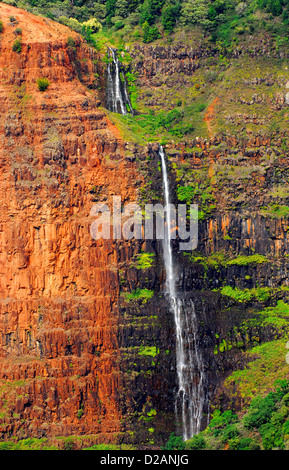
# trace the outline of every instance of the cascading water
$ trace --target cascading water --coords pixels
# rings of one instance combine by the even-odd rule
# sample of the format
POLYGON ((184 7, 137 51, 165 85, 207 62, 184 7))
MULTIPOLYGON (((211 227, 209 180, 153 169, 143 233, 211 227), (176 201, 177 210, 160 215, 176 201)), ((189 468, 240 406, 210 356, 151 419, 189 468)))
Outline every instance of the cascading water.
POLYGON ((125 77, 122 71, 117 54, 117 50, 108 47, 108 54, 107 79, 106 104, 108 109, 113 112, 123 114, 127 114, 128 108, 133 115, 133 112, 127 91, 125 77))
POLYGON ((192 301, 181 297, 176 290, 175 273, 171 243, 171 233, 172 225, 169 184, 166 165, 165 156, 162 146, 159 147, 159 154, 161 159, 164 195, 166 210, 166 227, 163 248, 163 252, 166 275, 166 292, 169 298, 171 310, 174 316, 176 332, 176 362, 178 382, 178 390, 175 404, 177 417, 181 414, 182 426, 182 433, 185 441, 190 438, 201 430, 201 426, 204 406, 206 401, 205 382, 204 366, 199 347, 199 341, 197 331, 197 322, 194 305, 192 301))

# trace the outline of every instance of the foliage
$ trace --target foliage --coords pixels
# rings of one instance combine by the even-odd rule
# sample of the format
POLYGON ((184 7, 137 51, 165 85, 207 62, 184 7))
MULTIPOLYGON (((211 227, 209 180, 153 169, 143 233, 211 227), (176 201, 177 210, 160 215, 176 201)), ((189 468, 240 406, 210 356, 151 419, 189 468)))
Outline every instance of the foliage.
POLYGON ((205 438, 200 435, 194 435, 193 437, 185 442, 185 449, 190 450, 202 450, 206 448, 206 443, 205 438))
POLYGON ((4 29, 4 25, 2 20, 0 20, 0 33, 2 33, 4 29))
POLYGON ((253 300, 257 300, 261 302, 266 302, 270 298, 272 293, 272 289, 268 287, 260 287, 249 289, 243 289, 233 288, 230 286, 224 286, 221 290, 221 294, 230 297, 236 301, 241 302, 248 302, 253 300))
POLYGON ((22 439, 18 441, 14 440, 4 441, 0 442, 0 450, 57 450, 57 447, 49 445, 47 445, 47 438, 29 438, 25 439, 22 439))
POLYGON ((160 33, 157 27, 155 26, 150 26, 148 22, 146 20, 145 23, 143 25, 143 39, 144 43, 149 43, 154 41, 155 40, 161 38, 160 33))
POLYGON ((175 4, 177 5, 169 5, 165 7, 162 11, 161 19, 164 30, 168 32, 172 32, 180 14, 181 7, 180 3, 175 4))
POLYGON ((230 410, 228 410, 222 413, 221 412, 220 410, 215 410, 212 415, 212 418, 209 424, 209 428, 213 435, 216 436, 220 435, 225 428, 229 425, 236 422, 238 418, 236 414, 235 414, 230 410))
POLYGON ((148 356, 155 357, 158 353, 159 355, 159 349, 154 346, 141 346, 139 349, 139 350, 138 354, 142 356, 148 356))
POLYGON ((273 325, 277 327, 284 328, 288 327, 289 311, 289 304, 284 302, 283 300, 279 300, 275 306, 270 306, 260 312, 256 313, 262 317, 263 317, 263 325, 273 325))
POLYGON ((182 437, 181 436, 177 436, 173 433, 171 433, 169 438, 165 446, 166 447, 162 447, 162 450, 184 450, 185 448, 185 443, 182 437))
POLYGON ((267 216, 268 216, 275 219, 284 218, 288 219, 289 217, 289 207, 285 205, 277 204, 272 204, 267 207, 262 208, 260 212, 261 212, 262 215, 267 216))
MULTIPOLYGON (((13 0, 13 4, 39 14, 64 23, 76 31, 81 32, 82 24, 91 21, 97 22, 103 26, 115 31, 130 31, 135 27, 135 33, 139 33, 138 26, 146 24, 157 29, 149 30, 150 34, 144 35, 145 40, 149 42, 153 36, 157 39, 160 33, 158 26, 161 24, 165 33, 171 33, 177 28, 186 27, 190 28, 194 27, 201 28, 218 47, 228 47, 237 40, 235 36, 248 35, 261 31, 272 32, 275 37, 285 37, 289 18, 289 3, 285 0, 248 0, 248 2, 237 2, 233 0, 212 0, 208 2, 204 0, 142 0, 79 0, 72 2, 60 0, 13 0), (258 16, 259 12, 266 17, 261 22, 258 16)), ((11 4, 12 0, 7 0, 11 4)))
POLYGON ((89 20, 83 23, 83 24, 85 27, 90 29, 92 33, 95 33, 102 30, 102 26, 100 22, 95 18, 90 18, 89 20))
POLYGON ((135 257, 137 261, 136 267, 138 268, 136 269, 144 269, 152 267, 154 262, 155 256, 153 253, 141 253, 135 256, 135 257))
POLYGON ((43 92, 44 91, 48 88, 49 84, 50 84, 48 79, 46 77, 42 77, 42 78, 37 79, 37 83, 39 90, 39 91, 43 92))
POLYGON ((165 135, 179 137, 190 134, 194 128, 190 122, 183 122, 184 114, 182 110, 176 108, 166 112, 153 113, 150 109, 148 114, 142 114, 140 113, 134 116, 129 113, 127 115, 111 116, 112 120, 114 120, 121 129, 123 124, 125 127, 125 131, 130 133, 129 138, 133 140, 135 139, 139 142, 147 142, 147 140, 155 140, 159 141, 161 136, 163 139, 165 135))
POLYGON ((124 292, 123 295, 126 301, 128 302, 134 300, 141 300, 143 304, 144 303, 145 303, 154 296, 154 291, 145 288, 143 289, 137 288, 137 289, 129 293, 128 292, 124 292))
POLYGON ((83 25, 82 28, 82 33, 87 42, 93 47, 97 49, 98 47, 98 45, 94 37, 93 37, 91 28, 89 26, 83 25))
POLYGON ((184 442, 181 438, 171 434, 167 443, 163 449, 168 450, 201 450, 205 449, 212 450, 222 449, 237 450, 261 450, 284 449, 289 432, 289 398, 289 379, 283 379, 275 382, 274 391, 269 391, 263 396, 257 396, 252 400, 246 413, 238 415, 229 410, 223 412, 217 409, 213 412, 211 420, 207 428, 191 439, 184 442))
POLYGON ((247 265, 255 264, 259 264, 263 263, 268 262, 268 261, 265 256, 259 254, 255 254, 253 255, 247 256, 241 255, 236 258, 232 259, 233 260, 228 261, 228 265, 249 266, 247 265))
POLYGON ((126 450, 133 450, 133 447, 129 445, 124 444, 120 445, 114 444, 108 444, 102 443, 104 444, 96 444, 89 447, 86 447, 81 450, 85 450, 126 450))
POLYGON ((16 39, 13 44, 12 49, 14 52, 21 53, 22 49, 22 43, 20 38, 18 39, 16 39))

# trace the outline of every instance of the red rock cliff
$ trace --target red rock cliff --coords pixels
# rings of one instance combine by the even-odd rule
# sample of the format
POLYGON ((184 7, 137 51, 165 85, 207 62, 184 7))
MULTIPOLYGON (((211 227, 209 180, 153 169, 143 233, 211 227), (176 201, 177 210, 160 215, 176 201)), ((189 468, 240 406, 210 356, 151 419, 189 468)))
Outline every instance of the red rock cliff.
POLYGON ((121 195, 123 201, 135 201, 138 176, 133 164, 124 157, 123 146, 117 131, 107 118, 94 85, 98 63, 96 53, 89 48, 78 35, 63 26, 0 3, 0 16, 4 23, 4 30, 0 37, 0 201, 0 405, 1 409, 0 434, 23 436, 60 435, 92 433, 111 436, 121 431, 121 413, 118 405, 119 383, 119 352, 117 340, 118 299, 119 291, 117 272, 118 256, 113 241, 97 242, 90 237, 90 211, 94 200, 107 200, 113 194, 121 195), (15 27, 22 28, 22 52, 15 52, 11 49, 16 38, 15 27), (51 83, 45 92, 39 92, 36 80, 46 76, 51 83), (17 26, 8 19, 13 15, 17 20, 17 26))

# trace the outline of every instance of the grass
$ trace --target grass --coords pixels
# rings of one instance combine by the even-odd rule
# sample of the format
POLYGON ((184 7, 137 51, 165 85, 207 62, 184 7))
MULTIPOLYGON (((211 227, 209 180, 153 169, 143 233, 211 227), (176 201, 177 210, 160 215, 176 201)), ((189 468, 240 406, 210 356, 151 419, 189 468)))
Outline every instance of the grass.
POLYGON ((257 346, 246 352, 246 356, 250 360, 245 369, 234 371, 225 381, 225 385, 230 391, 230 395, 233 396, 237 394, 247 402, 254 396, 258 394, 263 395, 268 392, 274 387, 274 383, 279 379, 289 378, 289 367, 285 360, 286 352, 285 345, 286 341, 284 338, 279 340, 268 342, 257 346))
POLYGON ((139 350, 138 354, 142 356, 146 356, 155 357, 158 353, 159 355, 159 349, 154 346, 141 346, 139 349, 139 350))
POLYGON ((18 441, 14 440, 4 441, 0 442, 0 450, 55 450, 59 449, 55 446, 49 445, 47 445, 48 438, 28 438, 26 439, 22 439, 18 441))
POLYGON ((132 450, 135 448, 132 446, 124 444, 120 445, 112 444, 95 444, 95 445, 81 449, 84 450, 132 450))
POLYGON ((256 254, 248 256, 241 255, 229 261, 228 261, 227 265, 231 265, 246 266, 254 264, 260 264, 264 263, 268 261, 265 256, 259 254, 256 254))
POLYGON ((278 300, 277 304, 275 306, 271 306, 260 312, 256 313, 262 317, 263 317, 263 325, 269 325, 276 326, 280 328, 288 328, 289 324, 288 325, 289 315, 289 305, 282 300, 278 300))
POLYGON ((143 304, 144 303, 145 303, 154 296, 154 291, 144 288, 143 289, 137 288, 137 289, 131 292, 124 292, 123 294, 125 301, 129 302, 135 300, 141 300, 143 304))
POLYGON ((272 204, 270 205, 262 208, 260 212, 262 215, 275 219, 279 219, 283 218, 288 219, 289 217, 289 207, 285 205, 277 204, 272 204))
MULTIPOLYGON (((191 263, 198 263, 203 265, 207 271, 208 266, 209 267, 219 270, 221 267, 225 267, 233 265, 242 266, 256 265, 268 262, 267 258, 264 256, 259 254, 249 255, 248 256, 242 255, 239 256, 230 260, 229 255, 222 251, 219 252, 215 252, 208 256, 203 256, 202 254, 192 253, 183 253, 190 258, 191 263)), ((231 237, 228 238, 231 239, 231 237)))
POLYGON ((146 269, 152 267, 154 263, 155 255, 152 253, 141 253, 135 256, 136 261, 136 265, 137 269, 146 269))
POLYGON ((243 289, 233 288, 230 286, 224 286, 221 290, 221 294, 229 297, 238 302, 244 303, 249 302, 253 300, 256 300, 261 302, 265 302, 270 299, 271 295, 272 295, 273 289, 269 287, 258 287, 250 289, 243 289))

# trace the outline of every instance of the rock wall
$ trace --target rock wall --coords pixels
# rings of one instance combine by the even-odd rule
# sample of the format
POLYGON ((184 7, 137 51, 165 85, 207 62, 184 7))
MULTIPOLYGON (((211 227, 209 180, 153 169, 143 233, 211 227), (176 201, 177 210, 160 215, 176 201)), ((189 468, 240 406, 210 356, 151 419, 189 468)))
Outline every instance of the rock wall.
POLYGON ((125 430, 121 400, 124 385, 120 370, 121 362, 119 291, 118 267, 120 262, 128 263, 133 253, 131 248, 125 245, 120 249, 113 240, 95 241, 90 234, 91 222, 90 211, 95 201, 111 203, 112 194, 121 195, 123 203, 136 200, 141 178, 133 162, 126 158, 125 148, 117 130, 108 120, 95 88, 95 73, 101 69, 99 58, 78 36, 65 27, 2 4, 0 14, 4 22, 4 32, 1 36, 0 68, 1 72, 0 165, 1 170, 0 289, 0 334, 1 426, 1 436, 17 435, 17 437, 50 435, 95 434, 99 440, 116 441, 121 431, 125 430), (16 25, 22 29, 22 53, 12 51, 16 25), (46 76, 50 83, 46 92, 39 92, 36 80, 46 76), (8 17, 14 14, 18 23, 12 25, 8 17))

